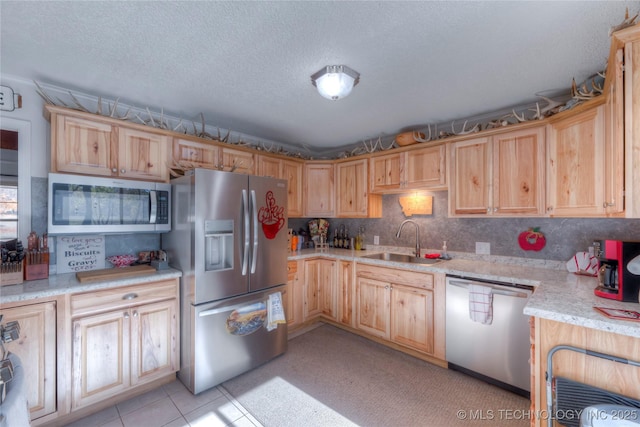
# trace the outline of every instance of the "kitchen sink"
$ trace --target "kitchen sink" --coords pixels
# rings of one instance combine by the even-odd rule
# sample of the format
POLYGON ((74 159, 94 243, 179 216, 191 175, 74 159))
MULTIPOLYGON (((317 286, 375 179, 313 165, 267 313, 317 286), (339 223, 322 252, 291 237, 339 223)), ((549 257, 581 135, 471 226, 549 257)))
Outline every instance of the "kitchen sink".
POLYGON ((443 261, 442 259, 420 258, 414 256, 409 254, 401 254, 385 252, 362 256, 362 258, 374 259, 381 260, 399 262, 409 263, 426 264, 435 264, 443 261))

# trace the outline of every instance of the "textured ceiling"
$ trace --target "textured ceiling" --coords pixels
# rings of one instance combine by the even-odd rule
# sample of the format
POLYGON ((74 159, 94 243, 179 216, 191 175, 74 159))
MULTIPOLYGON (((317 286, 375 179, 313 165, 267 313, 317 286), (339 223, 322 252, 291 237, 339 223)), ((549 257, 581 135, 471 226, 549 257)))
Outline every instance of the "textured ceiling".
POLYGON ((1 23, 0 70, 3 74, 45 83, 126 103, 188 120, 198 120, 203 112, 207 124, 294 146, 309 146, 316 153, 408 130, 535 102, 537 93, 556 94, 568 91, 573 77, 579 82, 605 67, 609 46, 608 28, 623 21, 626 7, 633 15, 640 10, 640 2, 604 1, 484 2, 266 1, 247 2, 235 1, 199 2, 183 1, 123 2, 109 1, 29 2, 0 1, 1 23), (310 83, 310 75, 329 64, 345 64, 361 73, 361 80, 349 97, 334 102, 321 97, 310 83))

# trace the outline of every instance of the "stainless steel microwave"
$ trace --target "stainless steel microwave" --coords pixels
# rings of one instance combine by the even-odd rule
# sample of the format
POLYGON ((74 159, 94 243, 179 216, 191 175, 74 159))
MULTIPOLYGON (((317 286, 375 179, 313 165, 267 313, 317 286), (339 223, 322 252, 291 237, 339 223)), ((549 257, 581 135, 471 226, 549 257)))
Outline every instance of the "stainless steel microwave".
POLYGON ((48 177, 48 231, 49 235, 72 234, 146 233, 167 232, 171 230, 171 184, 119 179, 50 173, 48 177))

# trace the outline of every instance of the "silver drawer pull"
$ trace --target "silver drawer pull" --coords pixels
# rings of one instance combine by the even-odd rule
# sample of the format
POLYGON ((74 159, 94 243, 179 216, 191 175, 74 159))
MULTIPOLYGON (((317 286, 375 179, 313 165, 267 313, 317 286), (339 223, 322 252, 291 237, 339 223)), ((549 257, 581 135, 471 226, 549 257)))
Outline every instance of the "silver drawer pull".
POLYGON ((127 293, 129 294, 125 294, 122 298, 124 300, 131 300, 136 298, 139 296, 135 293, 127 293))

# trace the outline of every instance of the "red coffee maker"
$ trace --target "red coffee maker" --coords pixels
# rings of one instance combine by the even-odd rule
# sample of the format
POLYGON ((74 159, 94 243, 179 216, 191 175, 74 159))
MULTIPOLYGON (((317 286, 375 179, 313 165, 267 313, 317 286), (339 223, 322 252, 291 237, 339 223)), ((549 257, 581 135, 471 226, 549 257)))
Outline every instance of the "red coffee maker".
POLYGON ((616 240, 604 240, 599 244, 601 245, 599 257, 600 263, 600 267, 598 276, 599 280, 599 285, 594 291, 595 295, 605 298, 628 302, 639 302, 640 286, 640 242, 628 242, 616 240))

